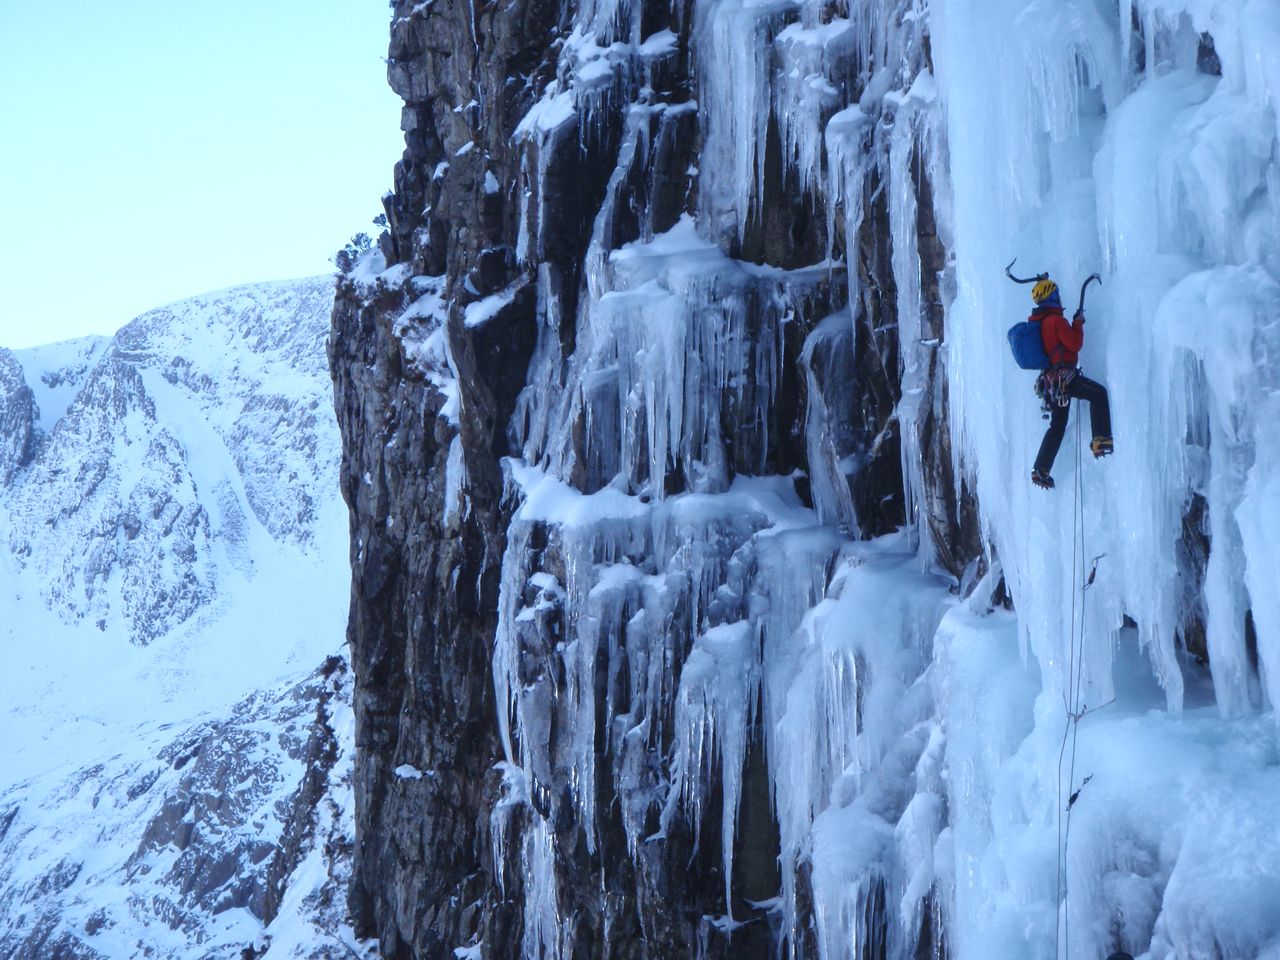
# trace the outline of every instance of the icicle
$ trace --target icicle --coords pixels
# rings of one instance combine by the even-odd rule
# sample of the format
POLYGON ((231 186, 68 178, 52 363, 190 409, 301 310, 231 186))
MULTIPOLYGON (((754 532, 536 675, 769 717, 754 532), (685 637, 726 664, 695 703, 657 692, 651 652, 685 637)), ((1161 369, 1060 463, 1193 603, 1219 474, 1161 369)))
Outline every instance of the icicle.
POLYGON ((741 238, 763 195, 765 147, 771 108, 769 63, 773 38, 794 0, 697 0, 697 27, 699 70, 699 108, 707 138, 700 166, 702 211, 715 233, 728 226, 741 238))
POLYGON ((921 298, 921 265, 917 242, 918 220, 915 179, 911 166, 917 148, 920 119, 918 103, 931 101, 933 94, 931 79, 923 73, 913 88, 898 104, 889 138, 889 216, 893 231, 892 258, 897 289, 898 349, 902 396, 895 414, 900 430, 904 503, 913 547, 920 552, 922 564, 927 568, 933 562, 933 547, 928 531, 928 519, 920 502, 924 494, 923 463, 919 437, 925 375, 923 368, 925 348, 922 344, 922 323, 925 306, 921 298))
POLYGON ((526 894, 522 951, 525 960, 561 960, 565 955, 562 945, 562 926, 559 904, 559 880, 556 869, 554 844, 550 825, 541 817, 531 813, 531 824, 524 833, 523 869, 526 894))
POLYGON ((849 302, 852 306, 850 324, 856 322, 861 306, 860 275, 857 264, 857 245, 864 212, 864 194, 867 166, 874 161, 868 150, 872 126, 871 120, 856 106, 838 112, 828 123, 825 136, 828 159, 828 184, 826 205, 828 248, 828 258, 833 259, 836 207, 843 207, 845 252, 849 302))
POLYGON ((851 404, 850 391, 842 389, 849 381, 839 363, 852 358, 852 337, 851 324, 846 312, 831 315, 816 325, 807 339, 801 355, 801 364, 806 373, 807 393, 805 434, 808 458, 808 470, 815 509, 820 520, 825 524, 857 534, 858 528, 852 497, 844 465, 836 448, 824 385, 831 391, 833 403, 851 404), (825 356, 820 383, 817 368, 819 349, 825 356), (841 342, 850 344, 848 351, 837 349, 841 342))
POLYGON ((695 850, 698 844, 704 804, 712 789, 712 769, 719 760, 719 781, 723 790, 721 840, 726 916, 732 919, 732 881, 736 825, 750 729, 749 704, 754 701, 758 670, 754 631, 747 621, 712 627, 697 640, 683 667, 675 714, 675 736, 672 752, 672 787, 661 819, 664 833, 676 811, 677 800, 686 810, 695 830, 695 850))
MULTIPOLYGON (((914 765, 925 743, 914 723, 927 702, 923 685, 904 698, 904 690, 919 677, 927 664, 926 646, 939 622, 945 590, 937 579, 913 572, 913 555, 871 553, 848 563, 832 578, 829 595, 806 614, 799 630, 765 648, 767 730, 771 730, 771 773, 780 832, 784 919, 794 952, 798 938, 794 871, 812 833, 814 845, 814 893, 820 931, 828 945, 862 943, 864 915, 846 896, 857 898, 855 879, 872 870, 883 875, 893 869, 886 845, 893 827, 884 821, 883 790, 898 798, 909 781, 906 757, 914 765), (827 881, 817 868, 833 871, 827 881)), ((830 956, 847 956, 844 946, 830 956)))
POLYGON ((780 63, 773 87, 773 111, 778 120, 784 165, 797 174, 801 190, 811 192, 820 186, 824 122, 835 110, 854 73, 856 35, 850 20, 838 19, 821 26, 792 24, 778 34, 775 45, 780 63))
POLYGON ((1134 0, 1119 0, 1118 22, 1121 46, 1120 68, 1127 91, 1133 72, 1132 29, 1134 0))

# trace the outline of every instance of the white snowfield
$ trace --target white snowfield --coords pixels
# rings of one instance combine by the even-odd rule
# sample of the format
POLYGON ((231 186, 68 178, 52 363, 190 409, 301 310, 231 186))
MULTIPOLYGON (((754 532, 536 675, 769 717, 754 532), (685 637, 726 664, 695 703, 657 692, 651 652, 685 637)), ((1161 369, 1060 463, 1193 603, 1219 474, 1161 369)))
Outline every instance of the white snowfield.
MULTIPOLYGON (((339 441, 325 351, 332 300, 331 277, 239 287, 149 311, 112 337, 73 341, 12 353, 35 403, 31 458, 0 491, 0 922, 0 956, 183 957, 235 956, 255 941, 271 958, 302 957, 342 936, 340 898, 316 898, 344 868, 325 859, 325 841, 351 836, 349 674, 320 677, 314 671, 343 644, 348 579, 346 512, 338 491, 339 441), (308 769, 306 749, 323 692, 322 715, 342 747, 276 924, 263 931, 263 894, 293 797, 308 769)), ((23 391, 6 380, 8 398, 23 391)))
MULTIPOLYGON (((1272 0, 918 0, 832 7, 812 0, 707 0, 697 5, 698 110, 705 137, 697 218, 618 252, 593 244, 571 373, 548 337, 517 415, 524 456, 509 465, 511 488, 525 498, 510 535, 494 664, 508 755, 508 808, 568 761, 580 818, 595 823, 594 756, 608 753, 632 849, 644 841, 646 802, 697 824, 721 775, 725 808, 717 844, 731 876, 746 744, 759 688, 782 840, 782 919, 793 958, 799 949, 796 874, 811 871, 820 960, 947 950, 949 957, 1091 960, 1123 948, 1143 960, 1280 957, 1280 140, 1280 6, 1272 0), (764 277, 718 252, 756 214, 771 109, 778 119, 785 163, 853 237, 871 174, 887 196, 898 298, 907 528, 877 543, 848 542, 851 507, 821 409, 807 423, 812 512, 767 478, 729 482, 720 406, 766 404, 780 361, 769 341, 809 279, 803 271, 764 277), (1023 274, 1051 271, 1070 315, 1082 280, 1095 271, 1081 367, 1110 388, 1116 455, 1095 463, 1077 410, 1055 467, 1057 491, 1034 490, 1027 478, 1044 429, 1030 375, 1012 364, 1004 333, 1032 304, 1002 271, 1014 255, 1023 274), (977 490, 992 570, 977 586, 937 576, 923 510, 919 415, 927 350, 943 351, 957 474, 977 490), (933 186, 939 236, 955 259, 944 274, 945 341, 924 338, 915 184, 920 174, 933 186), (695 638, 680 678, 673 756, 646 755, 669 660, 683 649, 672 617, 690 608, 695 638), (556 695, 521 672, 520 651, 563 606, 565 687, 556 695), (592 680, 605 657, 610 677, 628 676, 629 704, 606 697, 607 727, 596 729, 592 680), (551 525, 567 582, 538 568, 529 545, 537 525, 551 525), (1202 588, 1188 559, 1202 518, 1211 545, 1202 588), (663 500, 664 478, 679 468, 694 492, 663 500), (553 722, 573 732, 554 758, 542 747, 553 722), (1195 620, 1205 623, 1206 657, 1185 649, 1195 620), (743 304, 754 303, 756 340, 742 342, 743 304), (884 940, 874 921, 882 888, 890 921, 884 940), (570 436, 582 411, 593 428, 580 446, 570 436), (993 601, 1003 575, 1017 612, 993 601), (577 475, 597 493, 572 490, 577 475)), ((546 142, 592 126, 596 87, 572 82, 614 44, 613 3, 583 5, 556 81, 520 131, 546 142)), ((530 809, 521 857, 534 886, 526 907, 526 958, 559 956, 550 825, 530 809)), ((817 326, 808 349, 867 319, 855 305, 817 326)), ((530 208, 520 239, 522 256, 541 249, 530 208)), ((624 134, 623 157, 648 129, 632 117, 624 134)), ((494 816, 498 843, 509 826, 505 808, 494 816)))

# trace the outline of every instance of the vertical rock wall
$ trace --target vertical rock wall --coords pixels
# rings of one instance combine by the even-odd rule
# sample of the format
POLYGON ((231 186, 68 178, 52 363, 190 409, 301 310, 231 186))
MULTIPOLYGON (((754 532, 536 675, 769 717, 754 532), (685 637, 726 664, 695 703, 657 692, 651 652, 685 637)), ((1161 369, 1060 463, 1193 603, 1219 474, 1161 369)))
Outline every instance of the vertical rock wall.
POLYGON ((809 907, 801 863, 784 858, 779 876, 778 757, 770 757, 765 661, 823 594, 842 543, 908 526, 939 565, 958 575, 977 554, 975 522, 953 478, 940 350, 947 249, 934 215, 936 189, 922 155, 935 135, 926 32, 890 2, 867 14, 821 4, 464 2, 394 3, 388 66, 391 85, 404 100, 405 152, 384 203, 390 225, 377 250, 340 279, 330 351, 344 450, 342 488, 351 510, 353 589, 349 631, 356 685, 358 842, 351 901, 359 929, 394 957, 770 957, 783 939, 805 954, 809 907))

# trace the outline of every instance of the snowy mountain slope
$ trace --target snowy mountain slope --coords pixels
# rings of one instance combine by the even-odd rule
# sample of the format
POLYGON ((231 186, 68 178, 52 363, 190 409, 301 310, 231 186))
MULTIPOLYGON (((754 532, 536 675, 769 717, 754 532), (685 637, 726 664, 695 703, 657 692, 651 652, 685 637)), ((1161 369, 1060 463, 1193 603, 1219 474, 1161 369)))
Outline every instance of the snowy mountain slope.
POLYGON ((152 725, 115 744, 119 751, 88 768, 69 772, 63 769, 19 783, 0 798, 0 848, 5 866, 0 872, 0 952, 16 960, 40 960, 55 955, 111 958, 236 956, 255 943, 267 957, 332 957, 341 947, 344 910, 340 893, 350 835, 349 730, 343 727, 350 679, 337 657, 331 666, 302 682, 252 694, 224 715, 177 732, 172 724, 152 725), (303 876, 300 890, 291 890, 293 875, 305 858, 320 858, 319 878, 303 876), (269 950, 276 920, 292 947, 269 950), (286 895, 295 900, 288 911, 281 910, 286 895))
POLYGON ((67 412, 88 375, 112 342, 112 338, 94 336, 26 348, 15 353, 36 406, 35 426, 40 433, 47 436, 67 412))
POLYGON ((392 23, 390 82, 405 100, 406 147, 380 248, 339 284, 333 350, 348 497, 357 538, 350 642, 357 667, 358 829, 352 900, 359 927, 395 956, 801 958, 1018 957, 1093 960, 1121 948, 1147 960, 1280 957, 1280 851, 1274 826, 1280 757, 1280 608, 1276 601, 1280 291, 1280 14, 1272 0, 938 0, 509 4, 480 13, 462 1, 403 2, 392 23), (1071 427, 1048 494, 1028 482, 1044 426, 1029 374, 1011 363, 1004 333, 1032 304, 1003 271, 1015 254, 1024 273, 1051 272, 1070 314, 1083 278, 1094 271, 1081 366, 1110 388, 1116 455, 1095 463, 1087 425, 1071 427), (451 776, 400 778, 404 765, 451 776), (414 365, 424 342, 441 364, 414 365))
POLYGON ((85 344, 29 352, 33 364, 56 360, 55 370, 34 368, 28 380, 39 385, 43 423, 65 404, 65 412, 48 429, 11 495, 7 541, 19 567, 31 569, 47 602, 67 620, 128 624, 132 640, 145 644, 182 623, 221 597, 228 577, 251 575, 251 556, 279 542, 309 543, 316 533, 316 489, 330 489, 336 455, 332 436, 317 425, 328 416, 321 318, 331 295, 325 279, 250 288, 197 298, 145 314, 121 330, 109 345, 85 344), (68 364, 63 352, 86 354, 83 369, 68 364), (70 403, 58 388, 82 378, 70 403))
POLYGON ((337 653, 345 620, 347 535, 337 488, 337 440, 324 345, 332 299, 330 278, 243 287, 195 298, 144 314, 112 339, 76 341, 12 353, 23 381, 4 396, 32 399, 30 456, 0 497, 2 606, 0 703, 0 954, 17 957, 237 956, 250 945, 271 958, 345 956, 341 886, 351 835, 349 673, 337 653))

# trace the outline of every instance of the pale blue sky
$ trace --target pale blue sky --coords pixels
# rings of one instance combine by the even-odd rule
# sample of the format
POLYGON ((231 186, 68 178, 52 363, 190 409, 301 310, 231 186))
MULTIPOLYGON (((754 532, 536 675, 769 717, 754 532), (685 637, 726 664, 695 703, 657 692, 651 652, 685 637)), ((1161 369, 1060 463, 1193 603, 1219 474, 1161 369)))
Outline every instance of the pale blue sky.
POLYGON ((384 62, 391 9, 384 0, 59 0, 0 0, 0 270, 0 346, 18 347, 116 330, 140 312, 186 296, 241 283, 325 273, 330 255, 358 230, 370 231, 400 152, 399 99, 386 87, 384 62))

